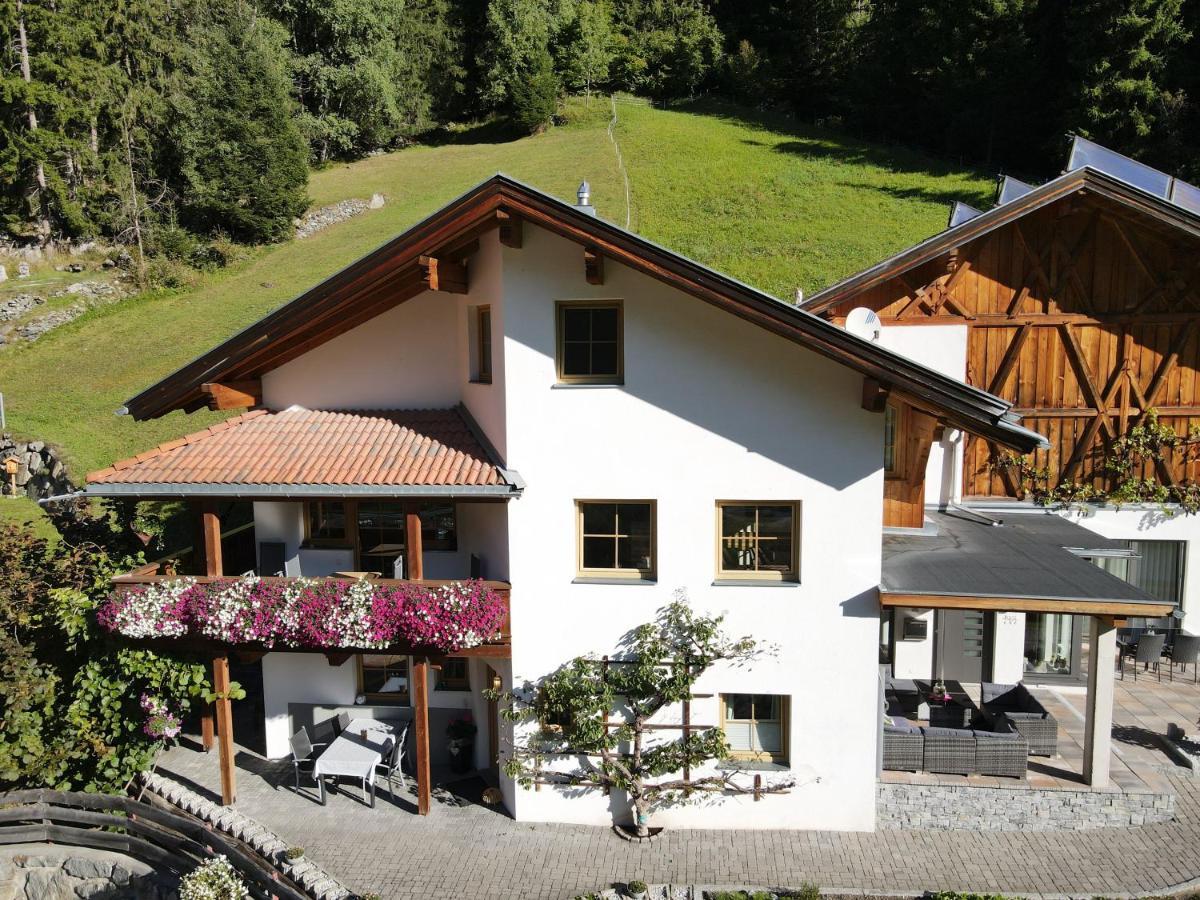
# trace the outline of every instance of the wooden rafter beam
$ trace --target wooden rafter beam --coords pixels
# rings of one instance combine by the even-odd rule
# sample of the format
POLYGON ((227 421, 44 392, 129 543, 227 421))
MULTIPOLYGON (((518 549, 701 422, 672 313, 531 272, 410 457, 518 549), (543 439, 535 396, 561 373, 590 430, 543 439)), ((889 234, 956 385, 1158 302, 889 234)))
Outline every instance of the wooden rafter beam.
POLYGON ((1140 389, 1136 384, 1131 373, 1130 378, 1144 413, 1154 406, 1166 385, 1168 377, 1177 363, 1182 352, 1196 329, 1197 320, 1193 318, 1187 321, 1174 338, 1167 354, 1152 377, 1144 393, 1140 389))
POLYGON ((259 406, 262 402, 262 383, 258 378, 233 381, 205 383, 201 385, 201 391, 209 397, 208 406, 210 410, 226 410, 259 406))
POLYGON ((875 379, 867 377, 863 379, 862 396, 862 408, 867 411, 875 413, 884 412, 890 392, 890 387, 881 383, 875 379))
POLYGON ((417 262, 423 272, 423 280, 427 290, 461 294, 467 293, 469 288, 468 284, 467 267, 462 263, 449 261, 432 256, 421 256, 417 262))
MULTIPOLYGON (((1097 385, 1083 354, 1076 335, 1071 325, 1063 324, 1058 327, 1066 354, 1082 391, 1090 405, 1098 411, 1105 410, 1112 400, 1097 385)), ((1105 416, 1098 416, 1101 426, 1110 439, 1116 439, 1111 423, 1105 416)), ((1114 385, 1111 389, 1116 390, 1114 385)))
POLYGON ((604 281, 604 258, 599 249, 593 246, 584 246, 584 262, 586 283, 594 285, 602 285, 604 281))
POLYGON ((515 216, 504 210, 498 210, 496 214, 499 225, 499 235, 501 244, 509 248, 520 249, 523 244, 523 221, 520 217, 515 216))

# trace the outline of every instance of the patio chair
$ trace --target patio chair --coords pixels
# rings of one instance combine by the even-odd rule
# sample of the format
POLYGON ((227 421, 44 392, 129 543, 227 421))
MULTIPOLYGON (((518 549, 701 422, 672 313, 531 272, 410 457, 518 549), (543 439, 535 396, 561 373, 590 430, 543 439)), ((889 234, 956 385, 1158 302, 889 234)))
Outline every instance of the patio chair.
POLYGON ((884 719, 882 736, 883 746, 883 755, 882 766, 884 770, 917 772, 922 768, 924 752, 924 738, 919 727, 905 718, 895 715, 889 715, 884 719))
POLYGON ((1170 669, 1172 682, 1174 666, 1179 664, 1185 672, 1186 666, 1190 664, 1193 669, 1193 682, 1197 683, 1197 666, 1200 655, 1200 636, 1184 633, 1180 633, 1175 636, 1173 645, 1168 655, 1171 663, 1170 669))
POLYGON ((1008 722, 1027 741, 1029 754, 1054 757, 1057 753, 1058 722, 1023 684, 985 683, 981 684, 980 718, 987 726, 988 731, 1000 733, 1007 731, 1003 723, 1008 722))
POLYGON ((974 732, 969 729, 926 727, 921 730, 924 739, 923 756, 923 770, 934 773, 967 775, 975 771, 976 741, 974 732))
POLYGON ((386 776, 389 794, 395 801, 396 797, 393 782, 394 777, 399 777, 402 790, 408 790, 402 769, 403 765, 406 740, 409 727, 406 723, 403 729, 393 742, 390 753, 386 759, 376 766, 377 773, 386 776))
POLYGON ((1008 720, 1003 720, 1001 724, 1005 731, 975 731, 976 742, 975 771, 984 775, 1010 777, 1023 779, 1026 775, 1030 750, 1029 744, 1008 720))
MULTIPOLYGON (((1161 681, 1161 672, 1159 664, 1162 654, 1166 636, 1164 633, 1142 635, 1138 641, 1135 653, 1133 654, 1134 664, 1133 669, 1135 683, 1137 679, 1139 667, 1153 665, 1159 681, 1161 681)), ((1123 655, 1120 673, 1123 681, 1124 675, 1124 657, 1123 655)))
POLYGON ((316 759, 313 747, 306 728, 302 727, 289 739, 294 769, 296 793, 300 794, 300 777, 302 772, 312 778, 315 785, 318 781, 314 770, 316 759))
POLYGON ((343 711, 338 713, 336 718, 335 729, 337 735, 339 735, 346 730, 350 723, 351 720, 350 713, 343 711))
POLYGON ((326 747, 335 740, 338 735, 338 730, 337 726, 338 722, 337 717, 332 717, 314 726, 312 744, 315 747, 326 747))

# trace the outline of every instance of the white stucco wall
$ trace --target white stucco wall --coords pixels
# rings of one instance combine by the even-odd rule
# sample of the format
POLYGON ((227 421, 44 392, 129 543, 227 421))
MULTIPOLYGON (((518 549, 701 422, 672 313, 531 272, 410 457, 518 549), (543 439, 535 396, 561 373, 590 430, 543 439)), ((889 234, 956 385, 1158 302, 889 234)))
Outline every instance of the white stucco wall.
POLYGON ((332 667, 321 654, 272 652, 263 656, 262 665, 266 745, 266 755, 270 758, 288 757, 290 750, 288 740, 292 732, 288 715, 288 703, 315 703, 331 705, 353 705, 357 687, 357 670, 352 661, 332 667))
POLYGON ((934 610, 928 609, 897 608, 895 613, 893 626, 894 630, 893 673, 895 677, 909 679, 929 679, 933 676, 934 618, 934 610), (914 617, 927 623, 925 639, 903 640, 904 617, 914 617))
MULTIPOLYGON (((929 326, 886 326, 882 329, 878 343, 882 346, 904 355, 943 374, 965 382, 966 372, 968 329, 966 325, 933 325, 929 326)), ((933 442, 926 470, 926 505, 944 506, 948 503, 961 501, 962 478, 963 438, 961 432, 947 428, 942 441, 933 442)))
POLYGON ((461 401, 463 374, 459 366, 459 298, 455 295, 426 292, 331 340, 262 376, 264 406, 279 410, 296 404, 311 409, 380 409, 447 408, 461 401))
MULTIPOLYGON (((577 654, 611 652, 627 630, 652 618, 676 587, 685 587, 699 609, 728 612, 728 628, 778 643, 779 656, 744 670, 711 674, 704 683, 712 692, 777 692, 791 697, 790 759, 812 769, 822 780, 761 803, 713 800, 722 812, 686 807, 659 813, 659 821, 676 826, 873 828, 878 620, 875 592, 880 572, 882 418, 860 410, 861 376, 705 304, 606 259, 604 286, 587 285, 579 246, 527 226, 523 250, 504 249, 506 380, 509 458, 529 484, 523 497, 509 505, 513 594, 513 671, 516 682, 540 677, 577 654), (780 499, 801 501, 801 584, 783 587, 714 586, 717 499, 780 499), (575 498, 656 499, 658 584, 654 586, 575 584, 575 498), (555 300, 615 297, 624 300, 625 384, 619 387, 555 386, 555 300)), ((514 814, 520 819, 609 823, 613 814, 607 799, 595 794, 569 798, 545 787, 539 792, 516 790, 514 814)))

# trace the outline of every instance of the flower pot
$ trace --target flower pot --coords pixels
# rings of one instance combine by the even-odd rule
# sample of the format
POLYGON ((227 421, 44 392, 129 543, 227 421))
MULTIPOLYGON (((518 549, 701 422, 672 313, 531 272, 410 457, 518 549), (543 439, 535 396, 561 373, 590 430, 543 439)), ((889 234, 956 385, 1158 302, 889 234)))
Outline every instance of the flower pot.
POLYGON ((451 738, 447 743, 450 759, 450 769, 456 774, 463 774, 470 771, 474 766, 474 738, 451 738))

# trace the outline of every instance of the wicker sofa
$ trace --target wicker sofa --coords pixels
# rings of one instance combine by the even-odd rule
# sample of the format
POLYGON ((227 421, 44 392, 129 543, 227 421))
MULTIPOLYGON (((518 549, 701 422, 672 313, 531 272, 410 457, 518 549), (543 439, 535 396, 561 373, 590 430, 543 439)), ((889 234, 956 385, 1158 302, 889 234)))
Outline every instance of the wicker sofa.
POLYGON ((1028 742, 1028 752, 1034 755, 1053 756, 1057 754, 1058 722, 1022 684, 985 683, 981 684, 981 714, 991 732, 1004 733, 1009 731, 1008 724, 1028 742))
POLYGON ((894 698, 889 698, 884 720, 882 737, 883 751, 882 767, 886 770, 903 771, 918 771, 923 767, 924 751, 924 737, 920 728, 913 722, 906 718, 904 710, 894 698))

